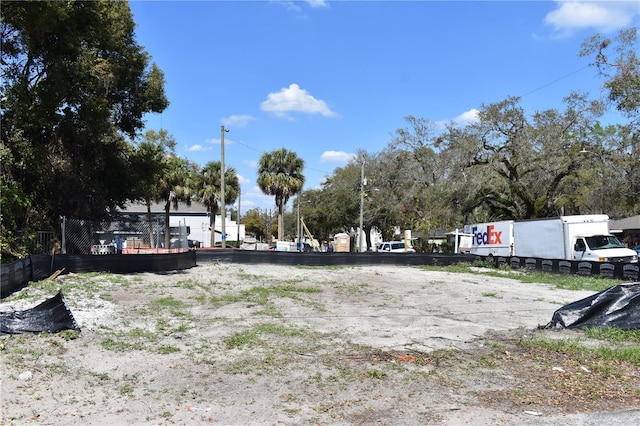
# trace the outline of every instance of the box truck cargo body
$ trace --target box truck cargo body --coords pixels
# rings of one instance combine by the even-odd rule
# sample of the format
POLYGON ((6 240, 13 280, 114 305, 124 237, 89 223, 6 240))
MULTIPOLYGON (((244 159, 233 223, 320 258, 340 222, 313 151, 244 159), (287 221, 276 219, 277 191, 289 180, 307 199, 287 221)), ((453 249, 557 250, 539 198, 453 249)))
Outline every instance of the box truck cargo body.
POLYGON ((470 253, 481 256, 503 256, 508 257, 513 255, 513 231, 514 221, 500 221, 498 222, 482 223, 471 226, 472 241, 470 253))
POLYGON ((609 230, 609 219, 607 215, 577 215, 543 219, 516 221, 505 221, 472 225, 473 241, 471 253, 483 256, 511 256, 550 259, 559 259, 579 261, 610 262, 625 262, 632 263, 638 261, 637 253, 625 247, 609 230))

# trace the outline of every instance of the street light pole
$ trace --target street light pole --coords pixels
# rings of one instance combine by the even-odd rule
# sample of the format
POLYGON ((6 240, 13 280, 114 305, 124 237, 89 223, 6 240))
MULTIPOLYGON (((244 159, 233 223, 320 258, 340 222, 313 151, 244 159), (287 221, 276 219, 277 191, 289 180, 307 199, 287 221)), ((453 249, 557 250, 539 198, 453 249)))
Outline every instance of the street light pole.
POLYGON ((360 206, 359 229, 358 239, 359 243, 359 252, 362 252, 363 248, 362 242, 363 228, 363 216, 364 194, 364 185, 365 187, 364 170, 365 160, 363 159, 361 166, 361 179, 360 184, 361 188, 360 199, 360 206))
POLYGON ((221 248, 224 249, 226 248, 226 236, 225 219, 226 215, 225 198, 225 173, 224 150, 224 138, 225 132, 229 131, 223 124, 221 127, 221 248))

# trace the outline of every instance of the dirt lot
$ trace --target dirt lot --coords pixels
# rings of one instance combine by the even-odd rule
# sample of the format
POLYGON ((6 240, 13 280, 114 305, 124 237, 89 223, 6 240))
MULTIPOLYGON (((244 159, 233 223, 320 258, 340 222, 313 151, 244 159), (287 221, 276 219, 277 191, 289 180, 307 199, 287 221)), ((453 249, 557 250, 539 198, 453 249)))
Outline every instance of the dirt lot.
POLYGON ((543 284, 524 284, 512 279, 393 266, 321 268, 207 263, 185 271, 160 274, 107 275, 62 275, 53 282, 36 283, 0 303, 0 311, 25 310, 62 290, 81 331, 78 337, 70 333, 1 336, 2 386, 2 424, 97 425, 177 424, 262 425, 359 425, 490 424, 575 425, 640 424, 640 372, 630 364, 608 365, 588 354, 579 359, 529 343, 538 339, 574 339, 590 344, 580 332, 538 330, 560 306, 587 296, 592 292, 559 290, 543 284))

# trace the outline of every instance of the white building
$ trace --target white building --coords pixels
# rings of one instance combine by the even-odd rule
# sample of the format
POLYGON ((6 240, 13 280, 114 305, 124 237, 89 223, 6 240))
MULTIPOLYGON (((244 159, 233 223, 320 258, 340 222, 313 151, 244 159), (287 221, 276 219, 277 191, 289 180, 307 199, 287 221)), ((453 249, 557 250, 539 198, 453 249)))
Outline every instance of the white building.
MULTIPOLYGON (((188 239, 198 243, 200 247, 211 247, 210 241, 211 237, 210 222, 210 215, 204 205, 193 201, 190 206, 181 202, 176 209, 171 208, 169 216, 169 227, 187 226, 188 230, 188 239)), ((227 211, 225 222, 226 243, 235 247, 237 241, 243 242, 245 238, 245 225, 237 223, 237 218, 231 218, 231 212, 227 211)), ((147 206, 142 203, 130 203, 122 213, 142 216, 146 218, 147 212, 147 206)), ((222 221, 220 215, 216 215, 215 222, 215 241, 218 245, 222 240, 222 221)), ((151 207, 151 213, 153 217, 159 217, 164 218, 165 212, 163 203, 153 203, 151 207)))

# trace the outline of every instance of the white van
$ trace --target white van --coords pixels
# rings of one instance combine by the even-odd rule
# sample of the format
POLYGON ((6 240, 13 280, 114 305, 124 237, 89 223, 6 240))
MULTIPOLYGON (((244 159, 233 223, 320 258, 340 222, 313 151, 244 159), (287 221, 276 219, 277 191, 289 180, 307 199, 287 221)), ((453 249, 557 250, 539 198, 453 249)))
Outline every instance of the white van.
POLYGON ((377 250, 378 252, 397 253, 415 253, 415 249, 410 246, 405 247, 405 243, 401 241, 393 241, 389 242, 383 242, 378 245, 377 250))

